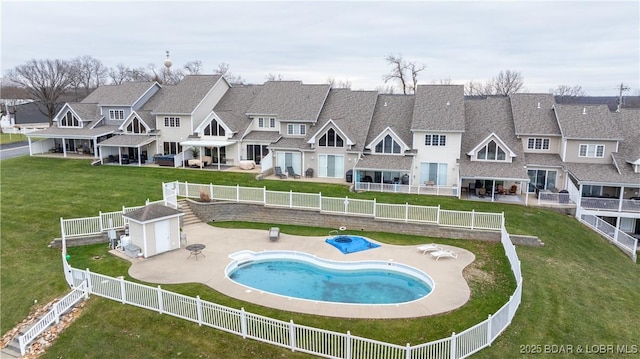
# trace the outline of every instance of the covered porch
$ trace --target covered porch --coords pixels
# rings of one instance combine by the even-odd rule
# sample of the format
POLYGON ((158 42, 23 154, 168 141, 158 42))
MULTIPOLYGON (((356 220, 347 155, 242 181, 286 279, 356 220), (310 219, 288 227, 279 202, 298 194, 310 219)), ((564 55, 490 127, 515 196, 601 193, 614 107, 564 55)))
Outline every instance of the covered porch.
POLYGON ((99 153, 98 144, 110 137, 117 128, 116 126, 103 126, 95 128, 61 128, 54 126, 43 130, 32 132, 26 134, 28 140, 30 155, 47 154, 59 154, 65 158, 71 155, 81 155, 95 158, 99 158, 99 153))
POLYGON ((156 140, 156 136, 140 135, 116 135, 99 143, 98 146, 100 150, 100 160, 101 164, 136 165, 141 166, 151 162, 151 160, 156 153, 156 148, 152 145, 156 140))
POLYGON ((223 165, 229 164, 229 162, 233 163, 233 159, 228 159, 226 153, 226 147, 235 144, 235 141, 205 139, 194 137, 181 142, 180 143, 184 150, 184 159, 189 167, 193 166, 194 167, 203 168, 211 165, 221 170, 223 165), (187 162, 191 160, 191 163, 187 162))

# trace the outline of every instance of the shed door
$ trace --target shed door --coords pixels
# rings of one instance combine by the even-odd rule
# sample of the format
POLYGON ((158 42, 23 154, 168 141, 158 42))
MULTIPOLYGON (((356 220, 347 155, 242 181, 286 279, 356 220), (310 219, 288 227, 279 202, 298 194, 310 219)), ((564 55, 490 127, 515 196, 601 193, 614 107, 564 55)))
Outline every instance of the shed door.
POLYGON ((160 221, 155 223, 155 234, 156 252, 157 254, 165 252, 170 250, 170 225, 169 221, 165 220, 166 221, 160 221))

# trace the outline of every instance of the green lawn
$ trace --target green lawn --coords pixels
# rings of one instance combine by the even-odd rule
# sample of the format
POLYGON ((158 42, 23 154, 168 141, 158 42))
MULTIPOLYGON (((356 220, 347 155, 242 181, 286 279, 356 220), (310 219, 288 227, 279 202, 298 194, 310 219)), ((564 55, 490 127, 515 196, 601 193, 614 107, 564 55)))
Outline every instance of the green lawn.
MULTIPOLYGON (((175 169, 104 166, 91 167, 88 161, 22 157, 0 161, 0 261, 1 308, 0 327, 4 333, 25 317, 32 308, 35 299, 42 304, 69 291, 63 277, 59 250, 47 248, 48 241, 60 235, 59 217, 71 218, 97 215, 99 211, 112 211, 161 198, 161 181, 178 181, 266 187, 271 190, 322 192, 323 196, 348 196, 352 198, 376 198, 380 202, 438 205, 450 209, 505 212, 507 229, 512 233, 538 235, 546 245, 542 248, 518 247, 524 278, 523 302, 512 323, 493 345, 476 355, 480 357, 520 357, 520 345, 637 345, 640 328, 639 292, 640 266, 571 217, 550 211, 500 203, 480 203, 441 197, 373 193, 353 194, 344 186, 285 181, 257 181, 249 174, 175 169)), ((179 319, 93 296, 83 314, 48 351, 44 358, 75 357, 127 358, 180 356, 202 358, 305 357, 309 356, 249 340, 179 319)), ((338 320, 279 311, 254 305, 223 296, 202 285, 188 284, 162 287, 190 295, 200 295, 203 299, 288 321, 292 319, 297 323, 398 343, 422 343, 458 332, 484 319, 506 301, 514 286, 501 247, 496 244, 448 240, 448 244, 457 245, 473 251, 480 258, 474 269, 488 276, 477 276, 472 283, 472 299, 466 306, 449 314, 413 320, 338 320)), ((70 248, 72 266, 112 275, 126 275, 128 263, 105 254, 105 245, 70 248)), ((425 238, 385 234, 385 241, 410 244, 421 243, 425 238)), ((281 225, 283 232, 303 234, 326 230, 281 225)), ((245 223, 227 223, 228 226, 249 226, 245 223)), ((374 239, 377 233, 367 233, 374 239)))
POLYGON ((0 145, 17 142, 27 141, 27 137, 23 134, 13 134, 1 133, 0 136, 0 145))

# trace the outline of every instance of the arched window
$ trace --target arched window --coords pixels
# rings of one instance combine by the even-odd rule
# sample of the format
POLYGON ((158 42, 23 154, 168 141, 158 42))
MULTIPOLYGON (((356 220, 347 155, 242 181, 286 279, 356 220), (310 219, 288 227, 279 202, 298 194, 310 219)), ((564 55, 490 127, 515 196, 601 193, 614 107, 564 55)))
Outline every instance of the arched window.
POLYGON ((389 134, 384 137, 384 139, 379 142, 375 147, 375 152, 378 153, 401 153, 401 147, 389 134))
POLYGON ((320 137, 319 142, 319 146, 324 147, 344 147, 344 143, 342 137, 338 135, 334 129, 330 128, 324 135, 320 137))
POLYGON ((478 151, 477 155, 477 159, 479 160, 496 161, 494 160, 501 161, 506 161, 506 152, 492 139, 488 144, 484 146, 478 151))
POLYGON ((218 121, 214 119, 205 127, 204 131, 204 135, 209 136, 225 136, 225 129, 217 122, 218 121))
POLYGON ((147 133, 146 129, 143 123, 136 117, 129 124, 126 129, 127 134, 128 133, 143 133, 141 134, 147 133))
POLYGON ((60 126, 67 127, 80 127, 80 124, 78 119, 74 116, 73 115, 71 111, 67 111, 65 115, 61 120, 60 126))

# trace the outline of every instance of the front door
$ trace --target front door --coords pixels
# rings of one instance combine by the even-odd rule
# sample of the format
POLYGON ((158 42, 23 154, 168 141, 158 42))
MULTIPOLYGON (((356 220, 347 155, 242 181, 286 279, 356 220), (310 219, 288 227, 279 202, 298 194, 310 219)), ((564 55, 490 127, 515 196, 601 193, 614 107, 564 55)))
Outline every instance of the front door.
POLYGON ((154 227, 155 231, 156 254, 158 254, 169 251, 171 249, 170 242, 170 225, 169 221, 165 220, 165 221, 156 222, 154 227))

